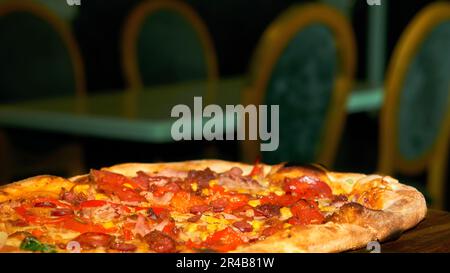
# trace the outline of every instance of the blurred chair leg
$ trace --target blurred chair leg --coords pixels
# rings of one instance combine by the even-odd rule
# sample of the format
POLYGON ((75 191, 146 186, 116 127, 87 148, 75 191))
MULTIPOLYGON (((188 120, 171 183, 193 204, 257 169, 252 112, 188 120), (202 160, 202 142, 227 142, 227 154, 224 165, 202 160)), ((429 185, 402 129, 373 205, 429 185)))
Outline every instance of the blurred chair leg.
POLYGON ((445 180, 447 161, 449 145, 449 141, 445 141, 444 147, 440 147, 437 151, 435 155, 430 162, 429 170, 428 175, 427 189, 431 196, 432 200, 431 207, 437 209, 444 209, 446 198, 445 194, 446 192, 446 185, 445 180))

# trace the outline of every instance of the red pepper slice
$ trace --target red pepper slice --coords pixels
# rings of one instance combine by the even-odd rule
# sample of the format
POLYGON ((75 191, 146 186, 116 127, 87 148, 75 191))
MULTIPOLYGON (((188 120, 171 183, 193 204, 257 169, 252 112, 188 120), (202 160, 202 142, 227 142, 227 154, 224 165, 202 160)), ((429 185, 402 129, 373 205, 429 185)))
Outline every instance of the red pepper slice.
POLYGON ((108 194, 112 194, 116 195, 119 199, 123 201, 138 202, 145 201, 145 198, 139 194, 141 187, 135 182, 131 179, 123 175, 114 173, 106 171, 91 170, 91 174, 94 178, 99 188, 108 194))
MULTIPOLYGON (((56 224, 62 222, 67 217, 65 216, 60 216, 50 217, 40 216, 32 214, 29 210, 32 207, 29 205, 24 205, 26 204, 23 205, 15 208, 15 210, 19 216, 20 215, 27 223, 32 224, 39 225, 52 224, 56 224)), ((50 208, 48 209, 52 209, 54 208, 50 208)))
POLYGON ((115 228, 105 229, 102 225, 90 223, 89 220, 80 218, 78 217, 71 217, 69 218, 65 218, 64 223, 63 221, 62 225, 64 228, 68 229, 82 233, 89 232, 93 232, 108 233, 113 232, 117 229, 115 228))
POLYGON ((80 208, 84 208, 99 207, 103 206, 107 204, 108 204, 108 202, 103 200, 88 200, 80 203, 80 208))

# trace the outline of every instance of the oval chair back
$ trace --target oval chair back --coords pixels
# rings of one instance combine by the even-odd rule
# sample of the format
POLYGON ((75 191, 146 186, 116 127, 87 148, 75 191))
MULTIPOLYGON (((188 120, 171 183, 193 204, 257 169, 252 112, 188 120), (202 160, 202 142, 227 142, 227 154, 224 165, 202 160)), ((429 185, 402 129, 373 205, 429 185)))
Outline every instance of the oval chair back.
POLYGON ((398 172, 407 175, 416 175, 428 169, 428 178, 427 188, 431 198, 433 206, 442 208, 445 194, 444 179, 448 149, 450 122, 450 3, 439 2, 430 5, 423 9, 412 21, 402 35, 394 51, 387 73, 385 85, 385 95, 380 124, 380 145, 379 170, 384 173, 391 174, 398 172))
MULTIPOLYGON (((279 105, 279 146, 277 150, 262 153, 263 162, 273 163, 285 161, 297 163, 318 163, 328 166, 332 165, 344 122, 347 93, 351 89, 355 67, 356 49, 353 32, 346 18, 335 9, 322 4, 308 4, 293 7, 287 10, 269 26, 262 36, 251 64, 249 86, 244 92, 244 104, 252 104, 279 105)), ((249 161, 260 155, 259 143, 245 140, 243 148, 244 158, 249 161)))
POLYGON ((213 44, 206 27, 195 11, 185 4, 177 1, 148 1, 140 4, 132 10, 124 25, 122 41, 122 63, 125 79, 130 89, 137 90, 145 86, 173 83, 186 81, 205 80, 213 82, 217 79, 218 73, 217 62, 213 44))
POLYGON ((62 20, 44 7, 33 2, 25 1, 7 1, 0 4, 0 102, 4 103, 21 100, 57 96, 64 94, 83 94, 85 90, 85 83, 83 67, 80 53, 74 38, 69 29, 62 20))

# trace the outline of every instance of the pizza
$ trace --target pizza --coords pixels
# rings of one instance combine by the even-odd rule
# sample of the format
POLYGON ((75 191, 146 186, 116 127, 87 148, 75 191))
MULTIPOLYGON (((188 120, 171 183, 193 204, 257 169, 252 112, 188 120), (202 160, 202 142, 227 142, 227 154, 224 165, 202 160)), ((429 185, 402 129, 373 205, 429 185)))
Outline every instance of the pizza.
POLYGON ((267 165, 258 162, 252 165, 218 160, 200 160, 183 162, 150 164, 128 163, 92 171, 88 174, 67 179, 48 175, 34 177, 0 187, 0 252, 151 252, 155 253, 192 252, 248 252, 255 253, 339 252, 365 247, 369 242, 387 240, 418 224, 425 217, 427 209, 423 195, 414 188, 400 183, 395 179, 389 176, 331 172, 319 166, 303 166, 267 165))

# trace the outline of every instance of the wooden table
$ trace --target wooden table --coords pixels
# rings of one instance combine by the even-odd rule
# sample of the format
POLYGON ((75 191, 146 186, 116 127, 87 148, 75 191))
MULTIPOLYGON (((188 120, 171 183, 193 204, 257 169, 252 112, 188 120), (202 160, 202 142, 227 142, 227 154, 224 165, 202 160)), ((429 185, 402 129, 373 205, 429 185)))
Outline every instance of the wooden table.
MULTIPOLYGON (((430 209, 425 219, 414 228, 401 235, 398 239, 387 242, 381 244, 381 253, 420 253, 441 252, 450 253, 450 213, 442 211, 434 210, 430 209)), ((364 249, 354 251, 356 252, 368 252, 364 249)))
MULTIPOLYGON (((193 96, 205 96, 207 85, 202 81, 188 83, 167 85, 156 87, 147 88, 138 92, 128 92, 124 90, 118 90, 106 93, 90 94, 82 98, 70 97, 62 97, 0 105, 0 126, 50 131, 85 136, 90 136, 131 141, 138 141, 156 143, 165 143, 172 142, 171 127, 176 118, 171 118, 170 114, 172 107, 178 104, 185 104, 193 108, 193 96)), ((382 90, 378 88, 364 88, 361 90, 353 91, 349 97, 347 108, 347 113, 353 113, 376 110, 380 107, 382 100, 382 90)), ((245 78, 241 77, 222 79, 218 82, 215 102, 223 107, 228 104, 234 105, 241 104, 241 93, 245 85, 245 78)), ((224 133, 235 130, 237 121, 233 127, 225 123, 224 133)), ((198 119, 194 116, 194 122, 198 119)))

